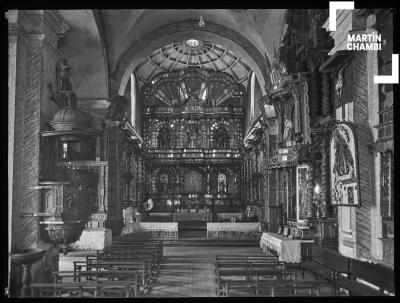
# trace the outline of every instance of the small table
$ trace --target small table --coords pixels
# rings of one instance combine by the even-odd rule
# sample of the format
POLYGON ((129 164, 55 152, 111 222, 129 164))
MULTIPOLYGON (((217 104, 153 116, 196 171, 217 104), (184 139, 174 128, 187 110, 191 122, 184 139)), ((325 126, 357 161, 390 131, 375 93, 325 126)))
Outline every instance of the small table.
POLYGON ((309 240, 291 239, 285 236, 279 234, 273 233, 264 232, 261 237, 260 242, 260 246, 265 253, 267 249, 269 249, 277 252, 279 256, 279 261, 290 263, 301 263, 303 257, 307 256, 307 252, 304 252, 304 248, 302 251, 302 245, 305 248, 315 242, 313 240, 309 240))

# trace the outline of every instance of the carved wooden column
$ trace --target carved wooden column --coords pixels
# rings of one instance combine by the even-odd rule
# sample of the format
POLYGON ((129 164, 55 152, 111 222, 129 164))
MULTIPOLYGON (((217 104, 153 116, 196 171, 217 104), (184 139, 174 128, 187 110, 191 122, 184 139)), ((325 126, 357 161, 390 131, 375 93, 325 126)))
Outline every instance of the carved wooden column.
MULTIPOLYGON (((307 192, 307 197, 310 198, 312 197, 314 193, 315 181, 314 166, 314 162, 313 162, 309 164, 308 177, 309 178, 307 184, 308 185, 307 192)), ((309 205, 311 206, 312 212, 312 216, 316 215, 315 214, 315 211, 312 201, 308 201, 309 205)))
POLYGON ((207 165, 206 170, 206 193, 209 194, 210 194, 210 167, 211 166, 207 165))
POLYGON ((296 87, 293 87, 292 89, 292 93, 294 101, 294 129, 296 134, 301 132, 301 117, 300 98, 301 96, 296 87))
POLYGON ((323 72, 322 75, 322 114, 323 116, 327 116, 331 114, 332 110, 331 109, 331 78, 330 73, 326 72, 323 72))
POLYGON ((318 74, 316 71, 312 71, 314 72, 311 72, 310 86, 310 92, 311 102, 310 109, 310 113, 311 119, 310 117, 311 126, 313 126, 315 122, 315 119, 318 114, 319 104, 318 95, 318 77, 317 79, 318 74))
POLYGON ((329 147, 324 140, 322 153, 321 174, 321 194, 322 196, 325 200, 327 204, 326 206, 327 216, 330 216, 330 207, 329 203, 330 199, 329 200, 330 185, 329 187, 330 182, 329 178, 330 174, 329 151, 329 147))
POLYGON ((275 197, 276 198, 275 205, 280 205, 280 173, 278 168, 276 168, 275 171, 275 181, 276 179, 275 192, 276 192, 275 197))

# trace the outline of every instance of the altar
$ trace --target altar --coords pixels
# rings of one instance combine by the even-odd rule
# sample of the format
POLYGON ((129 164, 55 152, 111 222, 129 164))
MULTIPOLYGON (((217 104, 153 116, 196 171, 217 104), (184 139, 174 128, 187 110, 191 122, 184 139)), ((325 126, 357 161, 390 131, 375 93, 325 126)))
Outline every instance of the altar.
POLYGON ((225 222, 218 222, 216 223, 207 223, 207 238, 212 239, 235 239, 258 240, 260 236, 261 232, 261 226, 259 222, 239 222, 235 223, 225 222))
POLYGON ((151 239, 174 240, 178 240, 178 223, 172 222, 131 222, 125 232, 126 233, 131 233, 147 231, 147 232, 151 232, 151 239))
POLYGON ((206 222, 211 222, 212 220, 212 213, 202 212, 176 212, 178 213, 173 213, 173 221, 176 222, 191 222, 195 221, 206 222))
POLYGON ((261 237, 260 242, 260 247, 265 253, 269 249, 278 253, 279 261, 291 263, 301 263, 303 257, 309 256, 309 251, 311 246, 314 242, 314 240, 308 240, 292 239, 282 235, 275 233, 264 232, 261 237))

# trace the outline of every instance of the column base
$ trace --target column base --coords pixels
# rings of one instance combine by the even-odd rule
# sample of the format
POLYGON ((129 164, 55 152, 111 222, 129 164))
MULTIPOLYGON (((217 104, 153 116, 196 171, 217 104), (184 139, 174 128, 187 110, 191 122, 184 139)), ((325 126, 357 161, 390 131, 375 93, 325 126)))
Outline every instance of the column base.
POLYGON ((112 233, 110 229, 85 229, 82 233, 79 240, 69 245, 72 250, 103 250, 106 246, 111 245, 112 241, 112 233))

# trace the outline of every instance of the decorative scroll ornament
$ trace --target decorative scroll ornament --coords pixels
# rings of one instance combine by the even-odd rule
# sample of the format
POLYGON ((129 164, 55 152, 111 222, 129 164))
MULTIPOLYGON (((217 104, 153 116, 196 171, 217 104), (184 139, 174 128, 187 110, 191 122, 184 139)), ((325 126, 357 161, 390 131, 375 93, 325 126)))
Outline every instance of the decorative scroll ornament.
POLYGON ((333 205, 359 205, 358 192, 358 173, 356 147, 354 135, 352 130, 347 124, 341 123, 333 130, 330 146, 330 153, 331 157, 330 161, 331 181, 331 199, 333 205))

